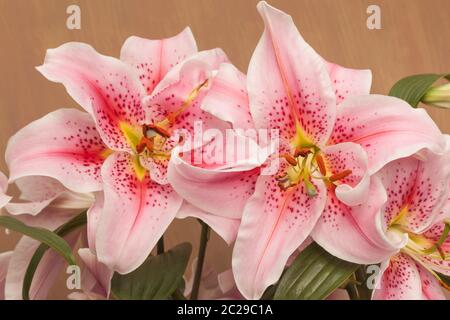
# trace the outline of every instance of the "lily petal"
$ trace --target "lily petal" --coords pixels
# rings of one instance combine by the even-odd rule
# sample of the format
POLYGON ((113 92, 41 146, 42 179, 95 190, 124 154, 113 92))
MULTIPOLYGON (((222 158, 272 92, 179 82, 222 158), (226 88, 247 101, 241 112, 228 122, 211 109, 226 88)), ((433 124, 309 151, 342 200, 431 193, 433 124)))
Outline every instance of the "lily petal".
POLYGON ((174 218, 182 203, 182 200, 169 185, 160 185, 150 180, 148 174, 143 177, 137 178, 134 168, 135 164, 131 155, 125 153, 114 153, 106 160, 102 170, 102 175, 104 183, 104 205, 97 228, 96 237, 96 248, 98 259, 110 268, 123 274, 131 272, 142 264, 174 218))
POLYGON ((362 147, 357 144, 347 142, 349 143, 340 143, 336 145, 328 146, 324 148, 324 153, 328 168, 334 174, 338 174, 347 170, 351 170, 350 174, 339 180, 335 192, 337 198, 346 204, 351 206, 358 205, 366 201, 368 191, 369 191, 370 178, 368 172, 368 166, 367 155, 362 147))
POLYGON ((336 64, 331 63, 327 63, 327 69, 335 92, 337 104, 339 104, 347 98, 351 96, 356 96, 360 95, 369 94, 371 86, 372 80, 372 74, 370 70, 365 70, 351 69, 340 66, 336 64))
POLYGON ((100 220, 101 215, 103 211, 104 201, 104 196, 103 192, 99 192, 95 194, 95 201, 92 205, 87 212, 87 239, 89 248, 94 254, 96 251, 96 241, 95 241, 98 224, 100 220))
POLYGON ((249 104, 246 86, 246 76, 231 64, 227 63, 221 64, 217 73, 213 78, 208 92, 202 102, 201 108, 205 111, 224 121, 231 123, 234 129, 249 129, 254 128, 253 121, 249 109, 249 104))
POLYGON ((387 199, 386 192, 381 182, 378 178, 374 178, 371 182, 369 197, 364 204, 352 207, 346 205, 339 201, 333 193, 329 192, 326 206, 312 233, 313 239, 328 252, 341 259, 355 263, 362 264, 369 264, 378 263, 389 258, 397 252, 405 245, 408 240, 407 236, 396 242, 388 238, 385 232, 382 208, 387 199))
POLYGON ((1 208, 7 204, 12 198, 12 197, 6 195, 6 193, 8 186, 8 180, 6 176, 1 172, 0 173, 0 208, 1 208))
POLYGON ((8 266, 13 253, 13 251, 6 251, 8 252, 4 252, 0 253, 0 300, 4 300, 5 298, 5 282, 8 266))
POLYGON ((381 271, 381 277, 378 289, 374 289, 372 299, 377 300, 422 300, 422 289, 421 278, 415 262, 409 257, 403 254, 399 254, 392 257, 389 262, 385 263, 386 269, 381 271))
POLYGON ((257 181, 255 193, 248 201, 245 208, 234 249, 232 262, 234 275, 238 289, 247 299, 259 299, 267 287, 278 281, 289 258, 308 237, 324 208, 326 197, 326 189, 321 181, 314 181, 317 192, 316 197, 309 197, 302 184, 284 191, 279 188, 278 182, 274 176, 260 176, 257 181))
POLYGON ((448 188, 448 182, 450 178, 450 154, 442 156, 431 155, 427 161, 422 161, 413 157, 409 157, 394 161, 385 166, 378 174, 384 185, 388 194, 388 201, 385 208, 385 218, 387 226, 406 208, 407 212, 402 219, 402 225, 406 226, 408 230, 417 233, 421 233, 429 227, 440 213, 441 208, 445 205, 448 200, 449 189, 448 188))
POLYGON ((416 264, 417 269, 421 280, 422 288, 422 300, 447 300, 445 295, 437 279, 426 269, 419 264, 416 264))
POLYGON ((228 58, 223 50, 219 48, 201 51, 190 56, 183 61, 183 62, 176 65, 170 69, 157 85, 153 91, 153 93, 157 93, 163 90, 169 86, 180 81, 182 75, 181 71, 185 66, 186 64, 190 64, 194 61, 200 62, 206 64, 210 70, 217 70, 222 63, 230 63, 228 58))
POLYGON ((108 298, 110 293, 111 287, 111 280, 113 275, 113 271, 109 269, 103 264, 98 261, 96 256, 91 252, 89 248, 81 248, 77 251, 79 255, 82 260, 85 267, 86 268, 81 280, 81 285, 83 290, 91 295, 92 294, 98 295, 103 297, 108 298))
POLYGON ((126 123, 131 126, 138 126, 145 120, 145 111, 141 105, 141 100, 145 93, 134 68, 117 59, 99 54, 90 46, 86 44, 71 42, 54 49, 48 49, 44 64, 37 68, 47 79, 63 84, 72 98, 94 117, 97 127, 104 142, 112 149, 120 151, 127 151, 131 149, 120 127, 120 123, 126 123))
MULTIPOLYGON (((447 258, 446 260, 442 259, 439 252, 437 251, 427 255, 418 255, 417 258, 421 263, 429 269, 440 273, 445 275, 450 276, 450 261, 448 257, 450 254, 450 237, 446 237, 448 238, 440 245, 440 249, 447 258)), ((442 221, 432 225, 429 229, 424 232, 423 235, 425 238, 430 239, 432 243, 437 243, 444 231, 445 223, 442 221)))
MULTIPOLYGON (((190 153, 184 153, 182 158, 177 150, 173 150, 172 157, 169 163, 168 174, 168 180, 179 195, 197 207, 205 211, 215 215, 233 219, 240 219, 246 202, 253 193, 255 184, 260 171, 258 166, 262 164, 257 158, 260 155, 245 156, 242 158, 238 155, 233 155, 234 147, 231 151, 231 144, 225 144, 225 156, 233 160, 229 162, 225 161, 209 165, 204 163, 205 158, 202 154, 201 164, 197 163, 195 158, 191 159, 190 153), (205 190, 208 190, 208 196, 205 198, 205 190), (216 205, 220 202, 220 206, 216 205)), ((242 145, 247 145, 255 142, 245 137, 236 135, 237 149, 242 145)))
POLYGON ((186 27, 181 33, 169 38, 158 40, 151 40, 133 36, 128 38, 125 42, 121 50, 120 59, 130 65, 137 69, 141 83, 146 90, 147 94, 151 94, 156 86, 169 70, 189 56, 197 52, 197 46, 194 37, 190 28, 186 27))
POLYGON ((190 59, 180 64, 179 76, 178 80, 171 83, 160 91, 156 88, 154 94, 144 101, 150 110, 151 118, 148 119, 149 124, 155 122, 171 114, 176 116, 174 123, 171 128, 174 130, 179 129, 186 130, 193 135, 195 121, 201 122, 203 129, 213 128, 230 127, 215 118, 210 114, 205 112, 200 109, 200 104, 208 89, 208 82, 212 75, 213 69, 205 62, 194 59, 190 59))
POLYGON ((193 217, 200 219, 213 229, 218 235, 224 239, 227 244, 231 244, 236 238, 238 230, 240 224, 240 220, 238 219, 229 218, 208 213, 184 201, 182 206, 177 214, 177 218, 184 219, 184 218, 193 217))
POLYGON ((443 153, 445 149, 445 139, 433 121, 424 110, 411 108, 406 102, 397 98, 379 95, 366 95, 364 96, 350 97, 341 103, 337 111, 337 117, 330 143, 351 142, 360 144, 367 152, 369 164, 369 173, 373 174, 383 167, 387 163, 393 160, 409 156, 425 148, 437 153, 443 153))
POLYGON ((252 56, 247 74, 248 80, 247 85, 251 111, 257 128, 263 128, 280 129, 280 137, 289 140, 296 135, 296 121, 298 121, 307 138, 313 142, 320 145, 326 142, 331 133, 335 119, 336 109, 336 101, 326 66, 323 60, 301 37, 290 16, 270 6, 265 2, 259 2, 257 7, 264 21, 265 30, 252 56))
POLYGON ((6 162, 10 171, 10 182, 29 176, 42 176, 54 178, 59 181, 67 188, 73 191, 83 193, 101 190, 102 186, 100 176, 100 169, 104 159, 102 155, 106 148, 96 130, 95 125, 89 114, 73 109, 59 109, 31 123, 10 138, 6 151, 6 162))

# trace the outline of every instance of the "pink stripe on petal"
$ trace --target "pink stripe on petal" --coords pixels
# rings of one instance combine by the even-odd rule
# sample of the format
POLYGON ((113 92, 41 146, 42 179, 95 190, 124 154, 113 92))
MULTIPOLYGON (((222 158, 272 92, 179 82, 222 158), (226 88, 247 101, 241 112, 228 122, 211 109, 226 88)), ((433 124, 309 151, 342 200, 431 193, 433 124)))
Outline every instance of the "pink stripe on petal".
POLYGON ((324 61, 301 37, 290 16, 268 5, 264 2, 260 2, 257 7, 264 21, 265 30, 254 52, 249 65, 247 86, 249 95, 251 112, 257 128, 281 129, 280 136, 285 139, 290 140, 295 136, 295 117, 299 121, 303 130, 312 142, 320 145, 325 143, 331 133, 335 118, 336 101, 329 76, 324 61))
POLYGON ((141 105, 141 100, 144 95, 145 91, 140 82, 134 68, 117 59, 99 54, 91 46, 81 43, 67 43, 55 49, 48 49, 44 64, 37 69, 51 81, 62 83, 72 98, 94 117, 97 126, 104 141, 113 150, 131 150, 124 136, 119 127, 119 122, 125 122, 131 125, 141 125, 145 118, 145 111, 141 105))
POLYGON ((23 177, 34 176, 44 176, 53 178, 59 181, 67 188, 76 192, 89 192, 101 190, 100 167, 104 160, 102 154, 106 149, 100 137, 90 116, 86 113, 73 109, 61 109, 48 114, 42 118, 31 123, 10 138, 6 152, 6 162, 10 171, 10 182, 23 177))
POLYGON ((110 268, 121 273, 129 273, 141 265, 174 218, 181 205, 182 200, 169 185, 160 185, 151 181, 147 174, 141 181, 136 177, 132 162, 132 156, 126 153, 115 153, 106 160, 102 170, 104 185, 104 205, 97 228, 96 237, 96 249, 99 260, 110 268))
POLYGON ((317 193, 316 197, 309 197, 303 185, 291 188, 283 192, 278 185, 278 182, 274 176, 260 176, 257 181, 255 193, 247 202, 233 252, 233 271, 237 286, 242 294, 248 299, 259 299, 267 288, 278 280, 289 258, 307 238, 323 210, 326 199, 326 190, 321 181, 315 182, 317 193))

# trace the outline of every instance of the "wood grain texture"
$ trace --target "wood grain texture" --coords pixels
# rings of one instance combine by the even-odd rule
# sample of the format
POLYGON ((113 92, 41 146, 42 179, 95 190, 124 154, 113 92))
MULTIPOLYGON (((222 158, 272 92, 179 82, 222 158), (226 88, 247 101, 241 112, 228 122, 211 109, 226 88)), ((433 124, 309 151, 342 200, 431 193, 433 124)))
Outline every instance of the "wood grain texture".
MULTIPOLYGON (((42 63, 47 48, 53 48, 70 41, 88 42, 103 54, 118 56, 122 44, 127 37, 133 35, 149 38, 161 38, 173 35, 188 25, 192 28, 200 49, 222 47, 236 66, 245 72, 252 52, 261 34, 263 26, 255 8, 257 0, 87 0, 83 1, 67 0, 0 0, 0 75, 0 152, 4 152, 9 137, 26 124, 60 107, 76 107, 76 103, 68 96, 62 86, 47 81, 33 68, 42 63), (66 7, 71 4, 78 4, 81 8, 82 30, 67 30, 66 25, 66 7)), ((271 4, 291 14, 305 39, 326 59, 352 68, 370 68, 373 72, 373 92, 386 94, 392 85, 402 77, 417 73, 439 73, 450 72, 450 42, 446 33, 450 30, 450 1, 446 0, 278 0, 271 4), (366 25, 366 9, 369 4, 376 4, 381 7, 382 19, 382 30, 367 30, 366 25)), ((229 267, 230 249, 217 237, 213 235, 206 260, 220 271, 229 267)), ((187 240, 196 243, 199 229, 194 220, 176 222, 170 229, 168 241, 172 244, 187 240)), ((434 109, 428 111, 444 132, 450 133, 450 111, 434 109)), ((18 235, 6 236, 0 232, 0 251, 13 248, 18 235)), ((52 298, 65 298, 64 276, 51 295, 52 298)), ((7 172, 2 156, 0 170, 7 172)))

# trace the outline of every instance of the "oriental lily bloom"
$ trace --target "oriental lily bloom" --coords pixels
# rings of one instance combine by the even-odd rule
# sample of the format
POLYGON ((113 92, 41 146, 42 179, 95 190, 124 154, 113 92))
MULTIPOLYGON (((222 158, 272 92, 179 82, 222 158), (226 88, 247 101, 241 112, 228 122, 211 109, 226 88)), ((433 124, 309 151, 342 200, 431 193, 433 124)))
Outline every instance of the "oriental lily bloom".
MULTIPOLYGON (((229 61, 224 53, 218 49, 196 53, 196 46, 190 28, 175 37, 158 41, 132 37, 127 40, 122 48, 120 60, 98 54, 91 46, 79 43, 69 43, 48 51, 43 65, 37 69, 50 80, 62 83, 70 95, 85 109, 86 113, 75 110, 58 110, 32 124, 13 137, 8 145, 7 159, 11 172, 11 180, 30 175, 49 176, 59 180, 68 189, 78 192, 93 192, 104 190, 89 213, 89 246, 97 255, 100 262, 121 273, 131 272, 143 262, 182 206, 183 199, 168 184, 166 173, 172 149, 179 143, 180 137, 175 134, 177 128, 192 132, 194 120, 201 120, 204 128, 226 128, 227 124, 200 110, 198 106, 209 86, 210 79, 220 64, 229 61)), ((231 230, 227 227, 222 234, 229 235, 231 230)), ((219 228, 223 223, 215 223, 219 228)))
POLYGON ((332 254, 340 258, 360 264, 369 264, 382 262, 378 289, 374 290, 373 299, 435 299, 444 297, 439 287, 439 277, 435 272, 450 276, 450 263, 449 210, 450 148, 446 153, 441 156, 429 153, 399 159, 388 164, 372 177, 371 191, 368 202, 351 208, 333 201, 325 210, 323 218, 319 220, 312 235, 317 242, 332 254))
POLYGON ((247 299, 259 299, 266 288, 278 280, 289 257, 309 235, 325 207, 339 201, 353 206, 366 202, 370 181, 369 176, 389 161, 412 154, 425 147, 442 153, 445 142, 438 128, 423 110, 415 110, 403 101, 396 98, 367 94, 370 81, 370 72, 350 70, 326 63, 300 36, 290 16, 262 2, 257 7, 264 20, 265 31, 252 56, 247 75, 247 86, 251 114, 256 128, 280 129, 280 151, 273 156, 283 159, 276 175, 261 175, 256 182, 255 191, 246 204, 233 253, 233 270, 238 288, 247 299))

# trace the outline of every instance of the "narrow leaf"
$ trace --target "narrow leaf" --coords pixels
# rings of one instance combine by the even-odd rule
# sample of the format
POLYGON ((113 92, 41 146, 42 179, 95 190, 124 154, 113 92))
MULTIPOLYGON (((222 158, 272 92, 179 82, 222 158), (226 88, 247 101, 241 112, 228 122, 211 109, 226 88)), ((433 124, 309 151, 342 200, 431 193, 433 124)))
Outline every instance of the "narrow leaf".
POLYGON ((400 80, 390 89, 389 95, 402 99, 409 103, 414 109, 419 103, 423 97, 435 82, 444 77, 449 78, 448 74, 421 74, 407 77, 400 80))
POLYGON ((183 275, 187 267, 192 248, 189 243, 183 243, 162 254, 154 256, 149 256, 145 262, 137 269, 129 274, 123 275, 115 273, 112 280, 112 291, 114 296, 119 299, 126 300, 160 300, 169 298, 175 291, 178 288, 182 285, 183 275))
POLYGON ((23 234, 41 242, 45 244, 53 249, 63 256, 66 261, 71 265, 76 264, 74 256, 73 256, 71 247, 67 243, 67 242, 55 233, 47 229, 36 227, 31 227, 26 225, 22 222, 12 217, 6 216, 0 216, 0 225, 6 228, 23 234))
POLYGON ((314 242, 299 254, 291 266, 284 273, 279 282, 274 298, 276 300, 315 300, 324 299, 340 286, 358 269, 358 265, 338 259, 327 252, 314 242))
MULTIPOLYGON (((43 242, 36 250, 34 254, 31 259, 26 271, 24 278, 22 290, 22 296, 24 300, 29 300, 29 290, 30 290, 33 278, 39 264, 45 253, 50 247, 43 242)), ((55 230, 54 233, 60 237, 64 237, 70 233, 74 230, 86 224, 87 220, 86 212, 83 212, 70 220, 55 230)), ((71 264, 76 264, 74 263, 68 263, 71 264)))

